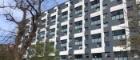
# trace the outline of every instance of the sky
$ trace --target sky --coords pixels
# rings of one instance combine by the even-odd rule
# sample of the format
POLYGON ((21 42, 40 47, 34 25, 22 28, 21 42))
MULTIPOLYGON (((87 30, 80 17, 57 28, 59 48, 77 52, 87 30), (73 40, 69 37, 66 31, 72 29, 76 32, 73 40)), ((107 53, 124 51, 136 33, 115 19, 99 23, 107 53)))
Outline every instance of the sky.
MULTIPOLYGON (((7 10, 7 9, 2 9, 2 8, 0 8, 0 44, 3 44, 4 43, 5 44, 5 40, 3 40, 5 37, 1 37, 1 36, 10 36, 9 32, 6 31, 13 31, 16 30, 16 24, 13 23, 12 22, 6 21, 6 18, 2 15, 5 11, 14 12, 14 15, 16 15, 17 20, 18 18, 21 18, 21 16, 20 16, 22 13, 20 11, 17 10, 11 10, 9 9, 7 10)), ((64 2, 68 0, 48 0, 46 4, 47 7, 45 9, 49 9, 55 6, 55 5, 57 5, 56 2, 59 4, 63 3, 64 2)), ((0 6, 7 5, 7 4, 13 3, 11 5, 15 3, 12 0, 0 0, 0 6)), ((6 40, 7 42, 6 43, 8 43, 9 42, 9 40, 6 40)), ((11 41, 11 40, 10 40, 11 41)))

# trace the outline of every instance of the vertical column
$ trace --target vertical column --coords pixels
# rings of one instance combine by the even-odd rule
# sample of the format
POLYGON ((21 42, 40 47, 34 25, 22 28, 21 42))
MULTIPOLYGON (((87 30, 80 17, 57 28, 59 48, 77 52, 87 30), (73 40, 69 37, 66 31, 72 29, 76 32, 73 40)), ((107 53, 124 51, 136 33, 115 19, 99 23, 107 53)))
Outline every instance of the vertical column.
POLYGON ((67 42, 67 48, 68 56, 66 57, 69 57, 69 53, 70 47, 69 49, 70 38, 69 40, 70 36, 70 27, 69 29, 70 25, 69 22, 70 24, 70 2, 68 2, 68 18, 67 31, 67 37, 68 35, 67 42))
POLYGON ((48 16, 48 12, 44 12, 46 13, 45 20, 46 18, 45 24, 45 28, 44 26, 45 30, 45 39, 44 41, 46 44, 46 40, 48 40, 47 35, 47 31, 48 33, 47 29, 48 25, 47 24, 48 16))
POLYGON ((82 47, 85 52, 85 19, 84 21, 85 17, 84 19, 85 14, 84 10, 85 6, 84 4, 84 0, 82 0, 82 35, 83 33, 82 40, 82 47))
POLYGON ((58 16, 59 18, 58 14, 59 10, 57 6, 55 7, 56 11, 56 16, 55 29, 55 39, 54 48, 56 48, 57 42, 56 40, 58 39, 56 39, 58 35, 57 36, 58 26, 57 28, 58 20, 58 16))
POLYGON ((100 13, 101 25, 101 38, 102 42, 101 40, 102 44, 102 48, 104 52, 105 51, 105 47, 104 36, 104 29, 103 16, 103 0, 100 0, 100 13))
MULTIPOLYGON (((84 47, 82 47, 84 51, 84 54, 85 52, 85 48, 86 50, 85 43, 85 19, 84 21, 85 17, 85 4, 84 6, 85 1, 83 0, 82 1, 82 30, 83 28, 82 32, 83 36, 82 37, 82 46, 84 47)), ((84 55, 83 53, 83 58, 81 59, 85 60, 85 54, 84 55)))
POLYGON ((126 0, 123 0, 123 9, 124 17, 125 25, 126 37, 128 39, 130 34, 128 33, 130 32, 128 26, 129 28, 129 26, 128 22, 129 24, 128 20, 127 9, 127 4, 126 6, 127 2, 126 0))
POLYGON ((133 60, 133 59, 134 58, 130 57, 129 52, 130 49, 131 51, 131 47, 127 47, 130 45, 130 41, 129 43, 128 39, 130 36, 129 23, 128 18, 127 5, 127 0, 123 0, 123 5, 124 9, 123 7, 124 19, 125 28, 126 38, 127 40, 126 41, 127 43, 126 44, 128 52, 128 59, 133 60))

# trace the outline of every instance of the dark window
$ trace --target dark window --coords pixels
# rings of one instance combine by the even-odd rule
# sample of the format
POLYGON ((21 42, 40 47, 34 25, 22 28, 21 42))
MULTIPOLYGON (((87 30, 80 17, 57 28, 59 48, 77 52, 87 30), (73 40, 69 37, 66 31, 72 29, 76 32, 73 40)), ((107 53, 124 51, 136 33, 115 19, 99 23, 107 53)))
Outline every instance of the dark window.
POLYGON ((122 52, 117 52, 113 53, 115 54, 115 56, 114 60, 128 60, 128 55, 126 51, 120 51, 122 52))
POLYGON ((79 38, 75 38, 75 45, 82 46, 82 37, 77 37, 79 38))
POLYGON ((80 7, 76 7, 75 10, 75 17, 79 17, 82 16, 82 6, 78 6, 80 7))
POLYGON ((75 22, 75 33, 79 33, 82 32, 82 21, 77 21, 79 22, 75 22))
POLYGON ((95 16, 97 17, 92 17, 91 20, 91 26, 97 26, 101 27, 101 23, 100 16, 95 16))
POLYGON ((67 40, 61 40, 61 45, 60 43, 61 49, 61 51, 65 51, 67 48, 67 40))
POLYGON ((84 57, 81 55, 75 55, 75 59, 82 59, 84 57))
POLYGON ((95 60, 102 60, 102 54, 100 53, 95 53, 97 54, 92 54, 92 59, 95 60))
POLYGON ((112 2, 110 3, 114 3, 121 4, 122 2, 122 0, 109 0, 112 2))
POLYGON ((93 34, 95 35, 91 35, 92 40, 91 38, 93 45, 92 47, 95 48, 101 47, 101 34, 93 34))
POLYGON ((90 1, 91 6, 91 10, 95 12, 100 10, 100 2, 99 4, 100 0, 95 0, 91 2, 90 1))
POLYGON ((62 36, 67 34, 67 25, 63 25, 65 26, 62 26, 60 31, 61 31, 62 36))
POLYGON ((111 12, 112 16, 112 20, 118 20, 119 22, 124 23, 124 16, 123 9, 119 10, 111 12))
POLYGON ((49 19, 50 23, 48 24, 53 25, 55 24, 56 16, 55 14, 54 16, 50 17, 50 21, 49 19))
POLYGON ((113 37, 113 40, 122 40, 126 39, 125 30, 124 29, 122 30, 117 30, 112 32, 113 34, 112 33, 113 37))

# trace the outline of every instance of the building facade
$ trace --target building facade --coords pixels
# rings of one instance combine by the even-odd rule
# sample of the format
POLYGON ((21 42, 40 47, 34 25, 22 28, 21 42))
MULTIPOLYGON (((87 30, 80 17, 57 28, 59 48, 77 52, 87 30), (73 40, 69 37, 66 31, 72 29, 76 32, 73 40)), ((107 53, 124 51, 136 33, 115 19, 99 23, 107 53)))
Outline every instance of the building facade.
POLYGON ((46 10, 46 15, 42 18, 42 22, 41 25, 44 26, 40 28, 37 33, 38 33, 37 40, 40 40, 45 42, 47 40, 54 43, 54 47, 59 51, 60 59, 61 60, 128 60, 128 55, 127 51, 130 49, 125 49, 125 48, 128 44, 128 39, 130 35, 129 22, 129 17, 128 13, 131 9, 133 6, 133 4, 129 4, 134 0, 70 0, 52 8, 47 11, 46 10))

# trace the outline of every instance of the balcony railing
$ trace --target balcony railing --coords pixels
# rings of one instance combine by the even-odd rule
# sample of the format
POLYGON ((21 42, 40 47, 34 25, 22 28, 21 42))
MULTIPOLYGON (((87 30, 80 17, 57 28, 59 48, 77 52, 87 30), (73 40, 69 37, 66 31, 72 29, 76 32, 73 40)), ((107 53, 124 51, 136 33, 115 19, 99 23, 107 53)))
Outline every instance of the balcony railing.
POLYGON ((93 11, 96 12, 100 10, 100 4, 99 3, 97 4, 91 5, 91 10, 95 10, 93 11))
POLYGON ((126 39, 126 35, 116 35, 118 36, 113 36, 113 40, 121 40, 126 39))
POLYGON ((101 38, 95 38, 97 39, 92 39, 93 44, 94 43, 101 42, 101 38))
POLYGON ((91 25, 93 25, 101 24, 101 21, 99 20, 95 21, 93 21, 92 20, 91 25))
POLYGON ((61 16, 61 20, 62 22, 67 20, 68 19, 68 15, 63 15, 65 16, 61 16))
POLYGON ((67 46, 66 42, 65 44, 61 44, 61 47, 63 47, 67 46))
POLYGON ((82 42, 75 42, 75 45, 82 45, 82 42))
POLYGON ((75 11, 75 15, 78 17, 82 16, 82 10, 77 10, 79 11, 75 11))
POLYGON ((82 25, 78 25, 80 26, 75 26, 75 29, 79 29, 82 28, 82 25))

